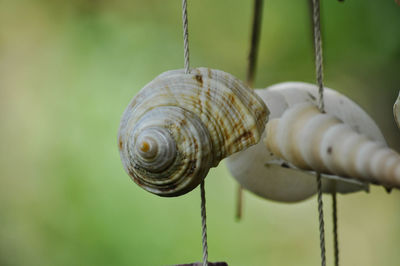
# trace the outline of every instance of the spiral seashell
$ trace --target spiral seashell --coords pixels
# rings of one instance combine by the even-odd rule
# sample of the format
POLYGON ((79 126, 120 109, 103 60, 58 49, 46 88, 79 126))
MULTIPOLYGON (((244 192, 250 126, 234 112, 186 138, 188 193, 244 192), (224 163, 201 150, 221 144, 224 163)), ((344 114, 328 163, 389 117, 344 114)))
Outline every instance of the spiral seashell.
POLYGON ((280 118, 269 121, 266 127, 266 137, 264 141, 267 147, 271 152, 301 169, 314 171, 341 176, 354 178, 388 187, 395 187, 400 188, 400 155, 396 152, 385 145, 381 142, 373 141, 367 137, 357 132, 351 127, 332 115, 321 113, 315 105, 311 103, 302 103, 294 106, 286 110, 280 118))
POLYGON ((137 184, 149 192, 162 196, 177 196, 188 192, 197 186, 205 177, 211 167, 215 167, 224 158, 236 152, 244 149, 258 142, 265 127, 268 111, 263 101, 251 90, 233 76, 220 70, 198 68, 192 70, 190 74, 184 74, 184 70, 174 70, 163 73, 148 84, 133 98, 124 113, 121 121, 118 138, 121 159, 125 170, 137 184))
POLYGON ((400 130, 400 92, 399 95, 393 107, 394 118, 397 125, 400 130))
MULTIPOLYGON (((315 172, 300 169, 271 153, 264 143, 259 143, 229 157, 225 160, 229 171, 238 182, 246 189, 257 195, 267 199, 283 202, 295 202, 307 199, 316 193, 315 172)), ((361 133, 370 139, 386 145, 382 134, 374 121, 355 103, 345 96, 329 88, 325 88, 324 93, 325 112, 338 118, 357 132, 361 133)), ((306 102, 317 104, 318 90, 316 85, 300 82, 284 82, 262 89, 254 90, 265 102, 270 112, 269 119, 280 118, 285 111, 297 104, 306 102)), ((328 193, 335 191, 342 193, 349 193, 361 190, 368 190, 368 184, 360 181, 334 175, 322 174, 322 191, 328 193)), ((264 132, 262 138, 266 138, 264 132)))

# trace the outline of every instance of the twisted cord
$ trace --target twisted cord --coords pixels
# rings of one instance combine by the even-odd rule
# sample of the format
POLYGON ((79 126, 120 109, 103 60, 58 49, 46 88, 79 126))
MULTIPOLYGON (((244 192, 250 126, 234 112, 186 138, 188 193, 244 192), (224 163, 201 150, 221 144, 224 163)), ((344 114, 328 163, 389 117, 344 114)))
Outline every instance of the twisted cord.
MULTIPOLYGON (((314 44, 315 61, 316 75, 316 79, 318 87, 318 107, 321 112, 324 112, 324 108, 323 91, 324 88, 323 83, 323 68, 322 45, 320 23, 320 13, 319 0, 312 0, 313 20, 314 44)), ((323 206, 322 195, 321 174, 317 173, 318 204, 319 222, 320 239, 321 261, 321 265, 326 266, 325 237, 324 223, 323 206)))
POLYGON ((318 100, 318 107, 321 112, 324 112, 324 108, 323 91, 324 88, 323 83, 323 63, 322 44, 320 24, 320 4, 319 0, 312 0, 313 6, 313 17, 314 39, 314 46, 315 58, 316 76, 318 88, 319 95, 318 100))
POLYGON ((321 174, 317 172, 317 178, 318 198, 318 203, 319 223, 320 239, 321 259, 321 264, 322 266, 326 266, 325 246, 325 236, 324 223, 323 204, 322 197, 321 178, 321 174))
MULTIPOLYGON (((201 201, 201 208, 202 230, 202 236, 203 258, 203 266, 208 266, 208 251, 207 238, 206 215, 206 202, 205 193, 204 180, 200 183, 201 201)), ((182 0, 182 16, 183 28, 184 50, 184 64, 185 74, 188 74, 190 72, 189 63, 189 43, 188 36, 189 38, 188 28, 187 5, 187 0, 182 0)))
POLYGON ((182 13, 183 29, 184 49, 184 62, 185 74, 187 74, 190 72, 189 65, 189 43, 188 36, 189 38, 188 27, 187 8, 187 0, 183 0, 182 3, 182 13))
POLYGON ((338 222, 337 213, 337 201, 336 192, 335 190, 332 194, 332 199, 333 225, 334 243, 334 264, 335 266, 339 266, 339 253, 338 234, 338 229, 337 220, 338 222))
POLYGON ((203 266, 207 266, 208 264, 208 251, 207 236, 206 217, 206 203, 205 192, 204 179, 201 183, 200 187, 201 193, 201 209, 202 229, 202 235, 203 255, 203 266))

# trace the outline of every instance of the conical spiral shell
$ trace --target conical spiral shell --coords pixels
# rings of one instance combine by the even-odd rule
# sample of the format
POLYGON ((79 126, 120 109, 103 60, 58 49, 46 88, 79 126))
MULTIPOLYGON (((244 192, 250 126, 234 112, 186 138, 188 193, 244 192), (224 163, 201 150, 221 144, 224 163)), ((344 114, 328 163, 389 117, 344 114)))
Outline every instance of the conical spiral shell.
MULTIPOLYGON (((291 167, 289 163, 272 154, 262 142, 259 143, 245 150, 228 157, 225 161, 229 171, 236 180, 246 189, 261 197, 272 200, 284 202, 295 202, 303 200, 310 197, 316 193, 315 173, 291 167)), ((316 85, 300 82, 284 82, 269 87, 265 89, 254 90, 265 102, 270 112, 269 119, 278 118, 288 109, 297 104, 307 102, 317 104, 318 93, 318 89, 316 85)), ((329 88, 325 88, 324 95, 325 109, 327 113, 339 118, 358 132, 362 133, 375 141, 385 144, 383 136, 376 124, 366 112, 354 102, 345 96, 329 88)), ((322 185, 323 192, 331 193, 333 191, 344 193, 349 193, 361 190, 368 190, 368 184, 357 180, 347 178, 343 178, 339 176, 323 174, 322 185)), ((264 131, 262 139, 266 136, 264 131)))
POLYGON ((373 183, 387 186, 400 188, 400 155, 382 143, 374 141, 363 135, 357 132, 348 125, 332 115, 321 113, 315 105, 310 103, 302 103, 294 106, 286 110, 281 118, 271 120, 267 125, 266 130, 266 137, 264 141, 267 147, 271 152, 299 168, 306 170, 311 170, 329 174, 354 178, 373 183))
POLYGON ((183 70, 175 70, 166 72, 160 75, 147 85, 134 97, 123 115, 120 126, 118 139, 120 154, 125 170, 138 185, 148 191, 161 196, 177 196, 188 192, 198 185, 205 177, 211 167, 215 167, 224 158, 236 152, 244 149, 258 142, 265 127, 268 111, 263 101, 240 81, 231 75, 222 71, 204 68, 192 69, 191 74, 184 74, 183 70))

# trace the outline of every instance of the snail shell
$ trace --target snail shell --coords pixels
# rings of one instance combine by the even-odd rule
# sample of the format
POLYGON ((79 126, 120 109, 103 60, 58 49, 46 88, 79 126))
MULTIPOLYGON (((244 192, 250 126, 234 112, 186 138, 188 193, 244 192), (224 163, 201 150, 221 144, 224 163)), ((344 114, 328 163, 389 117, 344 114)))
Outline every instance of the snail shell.
MULTIPOLYGON (((277 201, 288 202, 297 202, 308 198, 316 193, 315 177, 315 173, 309 171, 305 171, 292 166, 290 163, 272 154, 262 142, 243 151, 226 158, 226 163, 230 172, 237 181, 246 189, 264 198, 277 201)), ((324 100, 326 113, 333 115, 350 126, 357 132, 361 132, 370 139, 381 143, 385 145, 384 137, 375 123, 364 110, 363 110, 355 103, 345 96, 329 88, 325 88, 324 93, 324 100)), ((286 82, 274 85, 264 89, 255 90, 258 95, 264 100, 270 112, 269 119, 279 118, 289 108, 297 104, 307 102, 317 104, 318 90, 316 85, 300 82, 286 82)), ((350 179, 346 179, 339 176, 323 174, 322 185, 322 191, 327 192, 336 191, 342 193, 349 193, 361 190, 368 190, 368 185, 359 181, 350 179)), ((263 137, 265 137, 265 131, 263 137)))
POLYGON ((399 95, 393 107, 394 118, 396 123, 399 129, 400 127, 400 92, 399 95))
POLYGON ((296 166, 301 169, 317 171, 321 173, 325 173, 354 178, 388 187, 395 187, 400 188, 400 155, 386 146, 382 142, 372 141, 367 137, 355 131, 352 127, 331 115, 321 113, 315 105, 311 103, 302 103, 293 106, 285 111, 281 118, 271 120, 267 123, 266 130, 266 137, 264 141, 267 147, 271 152, 296 166))
POLYGON ((197 186, 205 177, 211 167, 215 167, 224 158, 236 152, 244 149, 258 142, 265 127, 268 111, 264 103, 254 92, 233 76, 220 70, 200 68, 192 70, 190 74, 184 74, 184 70, 174 70, 163 73, 148 84, 134 97, 123 114, 119 130, 118 139, 121 159, 125 170, 139 186, 152 193, 162 196, 178 196, 188 192, 197 186))

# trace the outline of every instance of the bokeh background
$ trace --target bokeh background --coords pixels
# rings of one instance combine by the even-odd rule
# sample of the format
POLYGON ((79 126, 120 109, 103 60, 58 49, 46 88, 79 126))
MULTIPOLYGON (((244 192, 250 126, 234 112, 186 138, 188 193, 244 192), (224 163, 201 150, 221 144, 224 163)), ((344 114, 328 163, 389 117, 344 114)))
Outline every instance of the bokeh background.
MULTIPOLYGON (((61 266, 80 265, 165 265, 201 261, 200 195, 198 189, 180 198, 161 198, 146 192, 135 185, 124 172, 119 157, 116 137, 121 114, 132 97, 147 83, 164 70, 183 68, 183 53, 180 0, 117 0, 113 1, 89 0, 0 0, 0 266, 21 265, 61 266)), ((392 147, 400 150, 400 132, 393 122, 392 107, 400 87, 400 7, 392 0, 347 0, 343 3, 333 0, 322 0, 322 7, 326 85, 346 94, 360 104, 374 118, 392 147)), ((244 219, 240 222, 234 221, 235 183, 223 164, 211 171, 206 182, 208 219, 209 253, 211 261, 225 260, 231 265, 320 265, 316 197, 298 204, 285 204, 266 201, 249 193, 245 194, 244 219)), ((341 265, 385 266, 398 265, 400 258, 400 194, 397 190, 388 195, 381 187, 373 186, 370 193, 339 196, 339 229, 341 265)), ((307 0, 275 1, 265 2, 256 87, 265 87, 283 80, 314 82, 314 72, 309 11, 307 0)), ((204 0, 189 2, 190 49, 192 66, 205 66, 222 69, 244 80, 249 43, 252 1, 204 0)), ((328 265, 332 265, 331 201, 329 196, 324 196, 328 265)))

